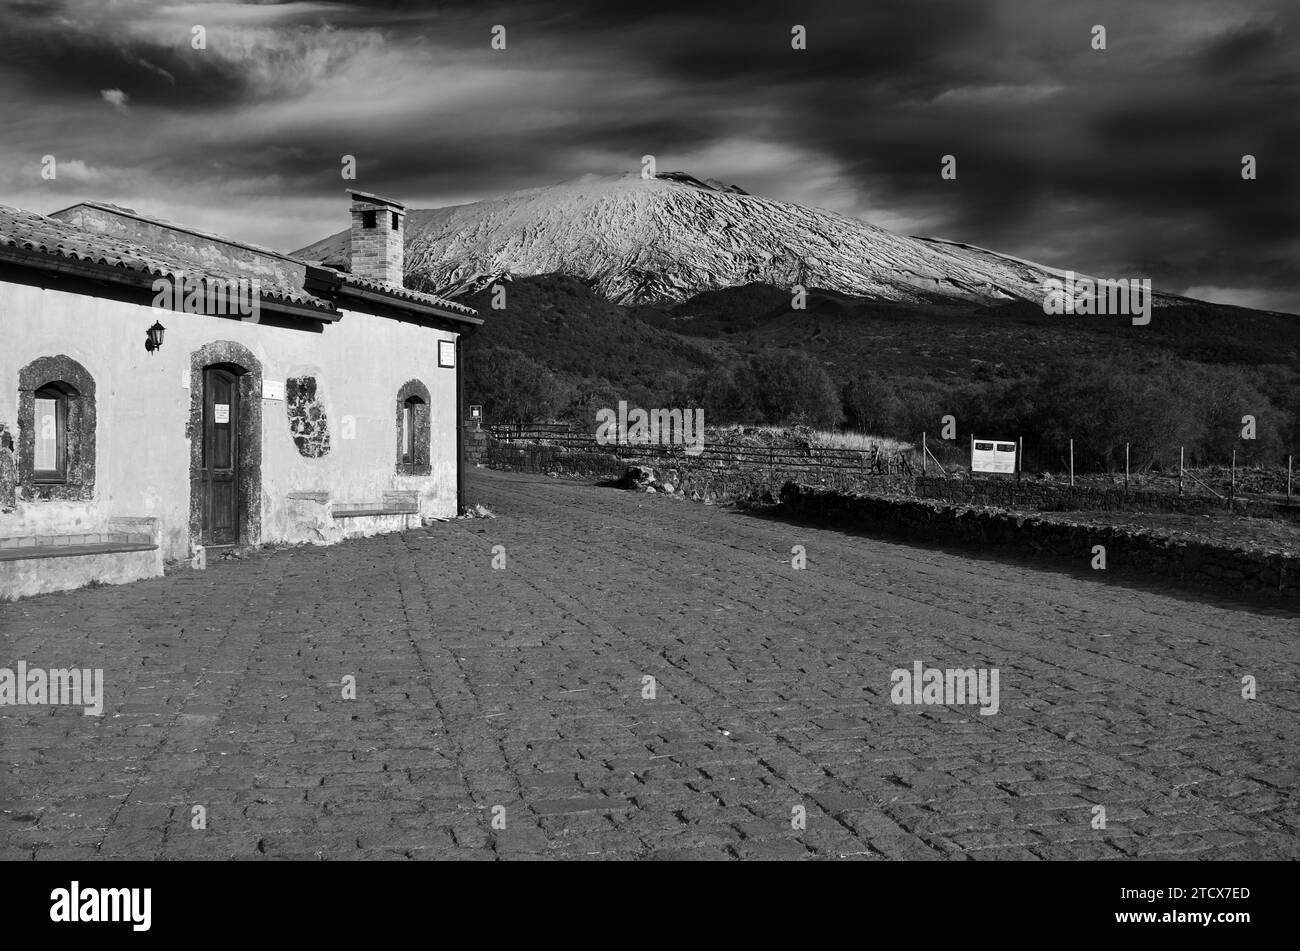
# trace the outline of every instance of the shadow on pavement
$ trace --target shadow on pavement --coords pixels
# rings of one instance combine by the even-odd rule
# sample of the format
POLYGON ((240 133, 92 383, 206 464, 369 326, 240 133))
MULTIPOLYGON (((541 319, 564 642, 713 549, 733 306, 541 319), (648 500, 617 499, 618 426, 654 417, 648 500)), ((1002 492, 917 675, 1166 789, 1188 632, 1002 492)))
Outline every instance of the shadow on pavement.
POLYGON ((1008 546, 974 546, 910 536, 902 532, 866 529, 855 526, 838 526, 822 520, 798 517, 784 514, 779 505, 739 505, 735 511, 748 517, 834 532, 845 536, 867 538, 949 554, 973 560, 988 561, 1040 571, 1051 571, 1070 575, 1078 579, 1163 595, 1185 601, 1274 617, 1300 617, 1300 601, 1262 592, 1245 594, 1228 590, 1206 589, 1199 584, 1194 588, 1165 576, 1126 569, 1093 570, 1057 556, 1029 555, 1008 546))

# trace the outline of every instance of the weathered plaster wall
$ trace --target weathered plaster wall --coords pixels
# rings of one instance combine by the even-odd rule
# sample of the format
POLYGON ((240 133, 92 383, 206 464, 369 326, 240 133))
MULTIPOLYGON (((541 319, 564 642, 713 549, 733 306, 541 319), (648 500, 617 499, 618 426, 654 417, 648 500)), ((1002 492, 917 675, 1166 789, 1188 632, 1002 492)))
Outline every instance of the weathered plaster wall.
POLYGON ((164 556, 169 560, 187 557, 189 551, 191 354, 207 344, 226 340, 245 346, 260 362, 264 379, 284 383, 290 376, 314 376, 329 430, 329 452, 317 458, 304 458, 295 445, 285 402, 262 399, 262 443, 261 542, 303 539, 290 492, 321 491, 337 502, 379 502, 391 490, 416 490, 422 516, 450 517, 456 515, 455 371, 437 366, 437 342, 455 334, 352 311, 319 333, 244 321, 156 310, 148 307, 0 281, 0 427, 18 439, 18 370, 39 357, 65 354, 84 366, 95 379, 97 412, 95 488, 91 500, 15 500, 12 512, 0 507, 0 536, 97 530, 112 516, 157 516, 164 556), (429 389, 432 409, 429 475, 397 475, 395 408, 399 388, 413 378, 429 389), (167 328, 163 348, 151 356, 144 348, 145 330, 157 319, 167 328))

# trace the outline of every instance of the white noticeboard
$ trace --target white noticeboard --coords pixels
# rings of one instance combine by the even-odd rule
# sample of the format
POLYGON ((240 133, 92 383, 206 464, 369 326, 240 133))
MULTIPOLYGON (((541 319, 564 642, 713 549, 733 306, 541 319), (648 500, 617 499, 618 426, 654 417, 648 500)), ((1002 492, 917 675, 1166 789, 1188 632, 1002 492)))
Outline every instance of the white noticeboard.
POLYGON ((224 424, 229 422, 230 412, 230 408, 229 404, 224 404, 216 403, 214 406, 214 421, 218 424, 224 424))
POLYGON ((285 397, 285 382, 265 379, 264 378, 262 386, 262 399, 283 401, 285 397))
POLYGON ((1016 455, 1017 447, 1014 441, 975 438, 972 443, 971 462, 971 471, 1011 474, 1016 473, 1016 455))
POLYGON ((452 341, 443 340, 438 342, 438 361, 439 367, 448 368, 455 368, 456 344, 452 341))

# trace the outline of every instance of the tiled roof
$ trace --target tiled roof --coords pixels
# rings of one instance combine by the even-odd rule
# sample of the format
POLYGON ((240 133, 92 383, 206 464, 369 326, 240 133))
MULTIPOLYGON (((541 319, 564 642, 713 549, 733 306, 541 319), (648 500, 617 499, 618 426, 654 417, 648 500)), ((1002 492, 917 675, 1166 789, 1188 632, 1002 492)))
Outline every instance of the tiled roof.
MULTIPOLYGON (((157 277, 182 273, 194 279, 234 281, 244 279, 256 281, 263 299, 277 300, 335 315, 337 304, 306 290, 308 261, 252 245, 138 215, 135 211, 101 203, 85 203, 57 213, 60 217, 46 216, 0 204, 0 248, 12 248, 157 277), (165 248, 109 233, 102 228, 104 211, 111 216, 129 217, 149 227, 151 236, 163 235, 165 248), (81 227, 64 219, 69 216, 91 226, 81 227)), ((477 313, 473 308, 432 295, 357 277, 342 271, 336 271, 339 281, 393 298, 472 317, 477 313)))
POLYGON ((404 287, 398 288, 388 284, 358 277, 346 272, 339 272, 346 282, 353 285, 428 306, 451 310, 470 316, 475 316, 478 312, 473 308, 434 295, 416 291, 404 287))
POLYGON ((302 288, 281 282, 268 282, 262 274, 241 273, 239 269, 214 269, 209 262, 162 250, 123 238, 86 231, 64 221, 9 206, 0 205, 0 246, 39 252, 75 261, 122 269, 155 277, 184 273, 187 277, 233 281, 243 278, 258 280, 262 297, 291 303, 333 313, 336 308, 328 301, 311 295, 302 288))

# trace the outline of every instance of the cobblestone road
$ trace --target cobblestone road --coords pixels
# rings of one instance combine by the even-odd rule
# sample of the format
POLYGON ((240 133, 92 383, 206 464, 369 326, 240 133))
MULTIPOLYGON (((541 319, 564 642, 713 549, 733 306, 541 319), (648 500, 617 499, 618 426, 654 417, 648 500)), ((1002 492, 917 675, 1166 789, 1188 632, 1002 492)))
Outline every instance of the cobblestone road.
POLYGON ((499 516, 324 547, 266 552, 149 582, 51 595, 0 606, 0 666, 104 667, 106 710, 100 719, 67 707, 0 707, 0 858, 316 858, 671 857, 694 858, 1300 858, 1297 777, 1300 623, 1294 616, 1173 593, 802 526, 696 504, 521 475, 476 471, 469 490, 499 516), (999 670, 1000 711, 983 717, 976 706, 894 705, 890 672, 914 665, 999 670), (791 568, 791 546, 806 546, 807 569, 791 568), (1244 675, 1257 677, 1258 699, 1241 698, 1244 675), (346 675, 356 676, 356 700, 342 698, 346 675), (492 569, 494 545, 504 545, 505 569, 492 569), (206 829, 193 829, 196 805, 206 810, 206 829), (643 677, 655 677, 655 699, 644 698, 643 677), (1094 828, 1096 805, 1105 807, 1105 829, 1094 828))

